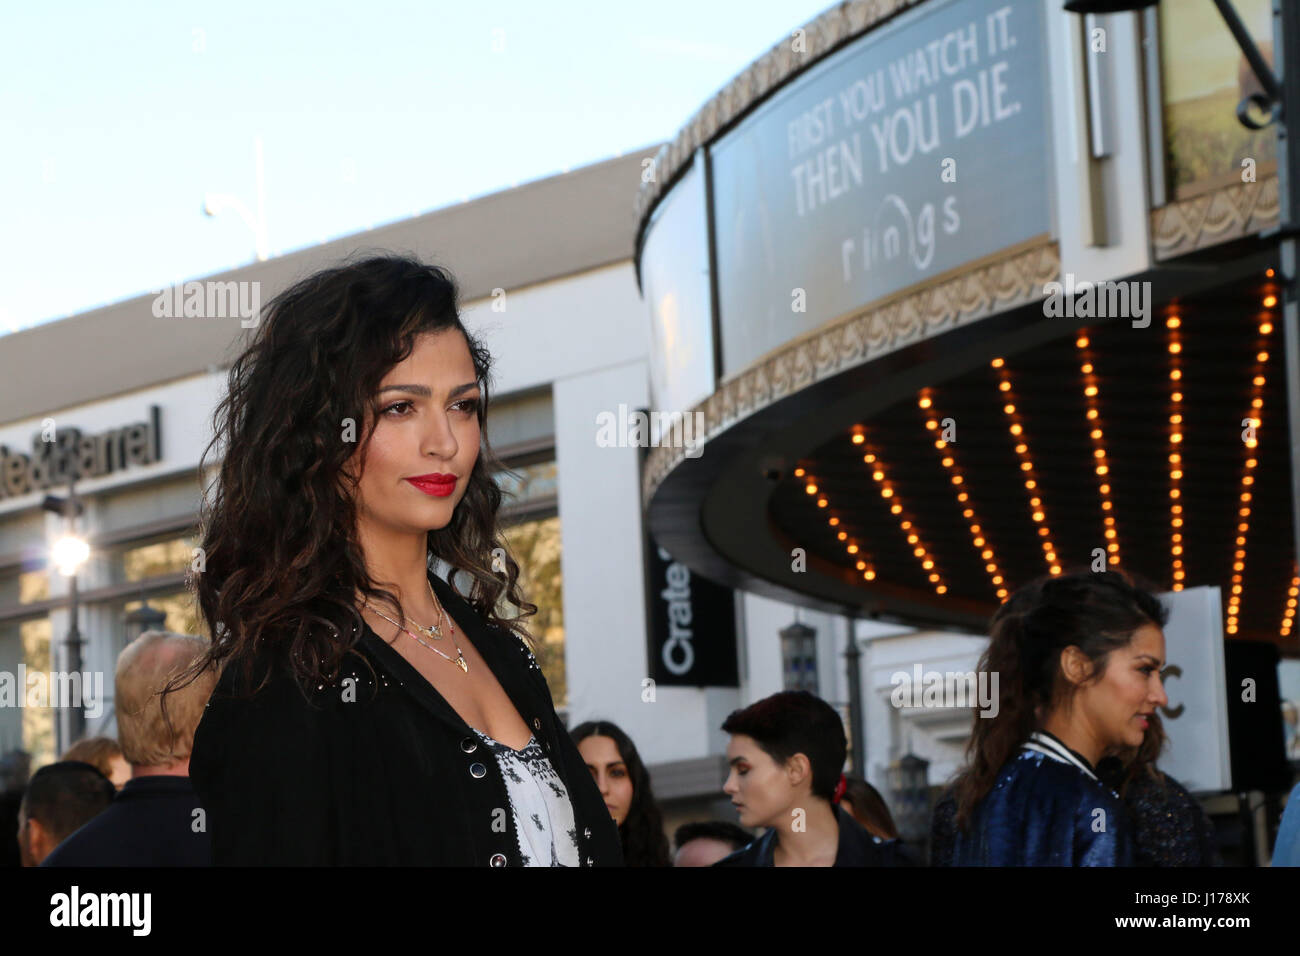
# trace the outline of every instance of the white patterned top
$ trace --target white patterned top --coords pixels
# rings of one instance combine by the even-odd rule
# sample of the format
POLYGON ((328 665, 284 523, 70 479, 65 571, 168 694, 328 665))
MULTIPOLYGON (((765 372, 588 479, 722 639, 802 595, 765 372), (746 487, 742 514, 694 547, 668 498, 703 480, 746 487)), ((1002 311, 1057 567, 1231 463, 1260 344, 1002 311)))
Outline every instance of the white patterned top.
POLYGON ((499 766, 506 785, 519 842, 522 863, 526 866, 580 866, 578 836, 571 803, 563 782, 534 735, 521 751, 516 751, 474 728, 475 732, 493 754, 499 766))

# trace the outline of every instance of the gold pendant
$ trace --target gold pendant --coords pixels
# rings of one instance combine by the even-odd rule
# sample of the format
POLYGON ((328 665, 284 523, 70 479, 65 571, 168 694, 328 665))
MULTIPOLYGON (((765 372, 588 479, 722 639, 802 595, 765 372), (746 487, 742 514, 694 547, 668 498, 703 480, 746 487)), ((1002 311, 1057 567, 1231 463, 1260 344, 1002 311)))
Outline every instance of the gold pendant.
POLYGON ((454 662, 456 664, 467 674, 468 668, 467 662, 464 660, 463 655, 459 655, 454 662))
POLYGON ((441 640, 443 636, 440 632, 440 625, 424 626, 415 624, 416 628, 425 635, 435 640, 441 640))

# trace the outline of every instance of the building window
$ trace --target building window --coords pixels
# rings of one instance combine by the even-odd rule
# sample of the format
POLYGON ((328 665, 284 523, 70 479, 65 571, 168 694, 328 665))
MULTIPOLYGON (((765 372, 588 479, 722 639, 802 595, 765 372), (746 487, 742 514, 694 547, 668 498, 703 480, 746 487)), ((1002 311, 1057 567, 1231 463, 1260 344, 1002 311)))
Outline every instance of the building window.
POLYGON ((523 622, 535 641, 538 662, 547 680, 557 709, 567 707, 567 685, 565 676, 560 517, 554 515, 544 518, 516 522, 502 529, 512 554, 520 566, 519 586, 525 600, 537 605, 538 611, 523 622))
POLYGON ((191 565, 198 542, 196 537, 186 536, 126 547, 112 555, 112 578, 114 583, 143 582, 153 577, 187 571, 191 565))
POLYGON ((14 693, 24 697, 20 708, 15 697, 14 706, 0 707, 0 755, 21 749, 31 755, 31 766, 33 770, 55 760, 55 710, 50 707, 26 706, 27 688, 18 681, 20 664, 24 666, 26 675, 37 673, 48 675, 51 670, 51 625, 47 615, 22 621, 10 621, 0 626, 0 670, 9 674, 14 682, 14 693))

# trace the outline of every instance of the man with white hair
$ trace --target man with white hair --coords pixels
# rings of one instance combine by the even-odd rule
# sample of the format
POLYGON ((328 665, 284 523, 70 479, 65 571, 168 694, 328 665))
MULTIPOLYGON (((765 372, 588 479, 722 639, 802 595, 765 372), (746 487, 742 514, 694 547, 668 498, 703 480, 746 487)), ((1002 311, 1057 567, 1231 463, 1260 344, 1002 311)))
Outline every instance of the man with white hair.
POLYGON ((188 776, 194 733, 216 681, 209 671, 166 695, 164 708, 162 690, 208 649, 204 638, 148 630, 120 653, 115 674, 116 707, 119 742, 133 773, 107 809, 67 838, 44 860, 43 866, 208 866, 211 862, 205 816, 188 776))

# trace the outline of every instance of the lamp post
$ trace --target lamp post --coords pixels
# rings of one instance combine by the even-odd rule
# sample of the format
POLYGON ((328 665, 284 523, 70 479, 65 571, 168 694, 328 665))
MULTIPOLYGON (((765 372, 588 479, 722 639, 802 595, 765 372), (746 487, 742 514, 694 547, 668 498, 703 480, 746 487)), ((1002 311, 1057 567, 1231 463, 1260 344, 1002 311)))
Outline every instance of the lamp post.
MULTIPOLYGON (((51 552, 52 559, 58 570, 69 579, 69 626, 66 638, 66 669, 69 675, 80 674, 82 668, 81 639, 78 626, 78 587, 77 572, 89 557, 89 547, 85 540, 76 535, 76 518, 83 512, 83 506, 75 494, 75 479, 70 479, 68 498, 47 495, 42 504, 43 509, 63 516, 67 521, 67 532, 55 542, 51 552)), ((69 714, 68 740, 61 740, 62 721, 56 721, 56 744, 59 751, 80 738, 84 732, 84 709, 76 705, 69 714)))
MULTIPOLYGON (((1277 125, 1277 168, 1279 203, 1279 225, 1260 236, 1278 238, 1283 296, 1282 320, 1286 370, 1284 383, 1289 422, 1293 548, 1300 559, 1300 279, 1297 275, 1298 254, 1297 240, 1300 236, 1300 149, 1290 145, 1289 125, 1300 127, 1300 3, 1295 0, 1273 0, 1273 22, 1274 74, 1264 59, 1229 0, 1212 0, 1261 85, 1262 92, 1248 94, 1237 107, 1237 117, 1244 126, 1256 130, 1277 125), (1252 105, 1264 114, 1263 120, 1255 120, 1250 111, 1252 105), (1298 113, 1289 116, 1288 105, 1298 113)), ((1138 11, 1155 5, 1159 0, 1067 0, 1063 8, 1070 13, 1095 14, 1138 11)))

